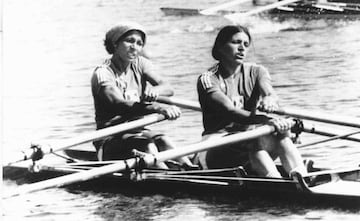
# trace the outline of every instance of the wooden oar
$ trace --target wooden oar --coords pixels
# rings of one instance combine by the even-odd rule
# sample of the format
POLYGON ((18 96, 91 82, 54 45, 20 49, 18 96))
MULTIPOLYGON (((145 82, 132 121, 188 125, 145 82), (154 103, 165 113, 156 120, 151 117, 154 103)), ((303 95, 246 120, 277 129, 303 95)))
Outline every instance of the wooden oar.
MULTIPOLYGON (((272 126, 265 125, 252 130, 217 138, 207 140, 180 148, 173 149, 161 152, 153 155, 147 153, 144 158, 146 165, 151 166, 159 162, 162 162, 191 154, 234 143, 249 140, 273 133, 276 129, 272 126)), ((137 160, 134 158, 112 164, 73 174, 31 184, 26 184, 21 186, 15 191, 2 196, 3 198, 7 198, 23 194, 37 191, 54 187, 58 187, 96 178, 103 175, 109 174, 129 168, 133 168, 137 166, 137 160)))
MULTIPOLYGON (((95 131, 89 132, 85 134, 72 138, 42 146, 41 147, 43 154, 47 154, 69 148, 73 146, 97 140, 111 135, 133 129, 141 127, 158 122, 165 120, 164 116, 160 114, 152 114, 140 119, 125 123, 103 129, 95 131)), ((29 148, 29 149, 17 154, 17 155, 11 157, 7 162, 3 163, 3 166, 10 165, 22 161, 27 160, 31 158, 33 154, 33 150, 29 148)))
MULTIPOLYGON (((351 118, 339 117, 332 115, 318 113, 311 111, 289 109, 287 108, 280 111, 275 111, 276 114, 282 115, 286 115, 299 118, 317 121, 319 122, 330 123, 345 126, 360 127, 360 118, 351 118)), ((201 111, 201 108, 198 102, 172 97, 158 97, 157 101, 162 103, 176 105, 185 108, 197 111, 201 111)), ((313 127, 311 127, 305 124, 304 131, 311 133, 316 133, 320 135, 331 136, 341 136, 341 138, 360 142, 360 139, 349 137, 352 135, 345 136, 332 132, 328 130, 320 129, 313 127)))
POLYGON ((245 12, 236 13, 230 14, 223 16, 227 19, 228 19, 233 22, 237 22, 241 20, 240 19, 245 17, 248 16, 261 13, 262 12, 277 8, 278 7, 301 1, 302 0, 284 0, 282 1, 277 2, 264 6, 255 8, 255 9, 245 12))
POLYGON ((360 118, 339 117, 337 116, 327 114, 319 113, 312 111, 307 111, 303 109, 293 109, 288 108, 281 110, 273 112, 280 115, 285 115, 298 118, 311 120, 320 122, 333 124, 338 125, 360 128, 360 118))
MULTIPOLYGON (((330 138, 331 140, 336 139, 343 139, 353 141, 360 142, 360 138, 352 137, 355 133, 351 132, 342 135, 337 132, 334 132, 334 130, 330 130, 322 128, 316 127, 312 125, 306 124, 304 121, 304 131, 310 133, 312 133, 325 136, 335 136, 338 138, 330 138)), ((180 107, 190 109, 190 110, 201 111, 201 108, 198 102, 194 101, 186 100, 178 98, 172 97, 159 97, 157 101, 162 103, 176 105, 180 107)), ((348 119, 346 123, 353 122, 353 123, 359 120, 355 118, 356 119, 348 119)), ((326 119, 328 120, 329 118, 334 120, 335 118, 336 117, 327 115, 326 119)), ((319 119, 319 117, 316 117, 319 121, 324 122, 325 119, 319 119)), ((336 123, 345 123, 343 122, 338 119, 336 123)), ((280 110, 276 113, 280 114, 280 110)), ((309 113, 305 115, 307 116, 311 113, 309 113)), ((295 116, 293 117, 297 117, 297 115, 295 116)), ((303 110, 300 111, 303 112, 303 110)), ((288 110, 287 113, 289 112, 288 110)), ((311 114, 313 113, 312 111, 311 114)))
POLYGON ((229 8, 229 7, 243 3, 250 1, 251 0, 234 0, 230 2, 229 2, 216 6, 206 9, 200 11, 199 13, 203 15, 214 15, 219 11, 223 9, 229 8))

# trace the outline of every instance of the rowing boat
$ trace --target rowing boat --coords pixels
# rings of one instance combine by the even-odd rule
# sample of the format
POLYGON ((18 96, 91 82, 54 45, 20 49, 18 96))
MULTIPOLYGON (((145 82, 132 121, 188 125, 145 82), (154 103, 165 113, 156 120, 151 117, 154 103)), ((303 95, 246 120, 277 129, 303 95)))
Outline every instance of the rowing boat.
MULTIPOLYGON (((264 195, 284 195, 278 193, 291 193, 291 196, 325 198, 331 198, 338 202, 348 201, 357 206, 360 205, 360 166, 348 168, 336 169, 315 167, 310 163, 306 163, 309 173, 305 176, 293 172, 290 178, 278 164, 278 168, 284 178, 269 178, 254 176, 251 170, 247 167, 227 168, 207 170, 185 170, 170 160, 182 156, 192 154, 213 148, 220 148, 224 145, 255 138, 274 132, 274 128, 266 125, 253 130, 235 134, 209 141, 203 141, 180 148, 161 152, 155 155, 145 154, 136 155, 133 159, 110 161, 97 161, 95 152, 88 150, 69 149, 69 147, 74 148, 75 144, 79 144, 106 136, 128 129, 165 120, 157 115, 153 115, 148 118, 134 121, 121 126, 101 130, 90 136, 86 136, 57 144, 56 148, 51 150, 45 149, 48 156, 41 159, 25 154, 24 161, 18 159, 3 166, 3 178, 15 180, 18 184, 31 183, 24 185, 20 185, 16 192, 2 197, 5 198, 53 187, 59 187, 74 184, 95 188, 94 183, 100 184, 100 191, 115 190, 124 184, 131 187, 140 186, 140 190, 154 187, 161 192, 169 187, 173 190, 184 189, 186 193, 190 189, 199 192, 213 193, 215 191, 234 193, 235 191, 241 193, 240 197, 246 194, 252 193, 264 195), (148 169, 157 162, 165 162, 170 166, 171 170, 162 170, 148 169), (55 149, 63 154, 54 153, 55 149), (105 183, 111 186, 104 188, 105 183)), ((342 126, 360 128, 360 121, 356 118, 342 118, 310 112, 287 109, 276 112, 276 114, 284 115, 342 126)), ((297 133, 301 130, 306 132, 329 136, 331 137, 302 146, 313 145, 337 139, 345 139, 360 142, 356 136, 360 131, 350 131, 343 134, 337 134, 333 131, 323 131, 317 128, 306 126, 302 123, 298 123, 297 133)), ((177 105, 181 107, 198 111, 200 108, 198 103, 174 98, 159 98, 158 102, 177 105)))
MULTIPOLYGON (((360 205, 360 167, 341 169, 333 169, 317 168, 313 167, 312 162, 307 164, 309 173, 305 178, 299 174, 293 174, 293 177, 287 177, 280 164, 278 167, 279 171, 283 174, 284 178, 269 178, 259 177, 252 175, 249 169, 241 167, 203 170, 185 170, 175 164, 171 160, 167 163, 173 169, 165 170, 139 168, 131 169, 121 172, 115 172, 99 178, 76 185, 76 188, 83 188, 87 189, 91 188, 92 191, 106 191, 115 192, 133 187, 133 191, 142 191, 163 193, 164 192, 181 192, 199 194, 220 194, 227 193, 236 194, 240 198, 246 195, 279 196, 288 194, 295 199, 304 199, 308 198, 315 199, 334 199, 341 203, 350 202, 354 205, 360 205)), ((96 156, 94 151, 69 149, 64 151, 66 158, 54 159, 59 157, 55 155, 40 164, 36 164, 36 170, 32 169, 29 173, 29 164, 24 162, 3 167, 3 175, 5 179, 10 179, 15 180, 20 184, 44 180, 54 177, 77 173, 110 164, 115 163, 112 161, 106 161, 102 162, 96 161, 96 156), (55 160, 59 162, 54 164, 55 160)), ((74 185, 69 187, 74 189, 74 185)))
POLYGON ((296 18, 308 20, 313 19, 339 19, 354 20, 360 18, 360 4, 356 3, 328 3, 324 4, 304 2, 300 2, 292 4, 283 7, 278 7, 271 10, 266 13, 265 16, 278 19, 279 20, 285 20, 291 18, 296 18))

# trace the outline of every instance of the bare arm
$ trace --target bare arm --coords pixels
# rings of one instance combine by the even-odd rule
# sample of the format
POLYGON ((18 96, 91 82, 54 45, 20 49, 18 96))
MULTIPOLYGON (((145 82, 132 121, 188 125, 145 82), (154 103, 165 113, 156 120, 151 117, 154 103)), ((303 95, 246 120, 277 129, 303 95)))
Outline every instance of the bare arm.
MULTIPOLYGON (((270 78, 265 77, 261 79, 260 78, 259 83, 261 96, 261 100, 259 106, 259 110, 270 113, 274 111, 279 109, 279 106, 278 97, 275 92, 271 84, 270 78)), ((281 118, 277 117, 278 118, 269 118, 268 124, 275 126, 276 129, 279 133, 289 135, 289 131, 292 127, 293 121, 290 119, 281 118)), ((266 70, 266 74, 268 74, 267 72, 266 70)))
POLYGON ((259 110, 271 113, 279 108, 278 97, 275 91, 272 86, 271 81, 269 74, 266 69, 263 68, 264 76, 260 78, 258 82, 260 90, 261 99, 259 105, 259 110))
POLYGON ((145 91, 145 94, 148 94, 152 92, 158 94, 158 96, 173 96, 174 92, 171 88, 169 84, 165 81, 158 75, 155 73, 147 73, 146 75, 148 82, 153 86, 151 87, 147 87, 145 91))
POLYGON ((152 103, 145 103, 137 102, 126 100, 122 98, 122 94, 118 88, 114 86, 110 85, 99 88, 100 89, 99 94, 101 98, 101 99, 108 108, 115 111, 120 115, 132 112, 130 113, 137 115, 142 115, 152 113, 163 113, 161 112, 161 108, 158 104, 152 103))
POLYGON ((226 95, 219 91, 215 91, 207 95, 206 102, 213 108, 218 112, 223 113, 223 115, 231 121, 233 122, 245 124, 250 124, 267 123, 269 118, 264 115, 254 115, 250 112, 246 110, 237 108, 236 109, 230 100, 226 95))
POLYGON ((144 76, 146 80, 151 85, 147 85, 145 89, 144 93, 142 96, 142 100, 145 101, 151 101, 149 102, 155 101, 158 96, 172 96, 174 93, 169 84, 158 74, 153 70, 153 66, 151 62, 150 61, 146 59, 142 59, 141 61, 142 69, 144 76))

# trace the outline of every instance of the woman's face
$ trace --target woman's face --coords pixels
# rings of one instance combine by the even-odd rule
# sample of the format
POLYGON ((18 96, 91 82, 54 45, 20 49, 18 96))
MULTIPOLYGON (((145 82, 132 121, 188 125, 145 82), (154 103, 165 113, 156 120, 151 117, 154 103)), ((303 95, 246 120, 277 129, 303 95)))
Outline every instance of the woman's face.
POLYGON ((235 34, 234 34, 231 39, 220 48, 219 49, 220 55, 221 53, 221 57, 220 61, 223 62, 236 65, 241 64, 242 64, 247 52, 250 45, 250 40, 248 35, 244 32, 239 32, 235 34))
POLYGON ((115 55, 119 56, 122 60, 130 62, 136 59, 139 55, 143 48, 144 44, 141 33, 137 31, 133 31, 128 34, 123 39, 119 41, 116 47, 115 55))

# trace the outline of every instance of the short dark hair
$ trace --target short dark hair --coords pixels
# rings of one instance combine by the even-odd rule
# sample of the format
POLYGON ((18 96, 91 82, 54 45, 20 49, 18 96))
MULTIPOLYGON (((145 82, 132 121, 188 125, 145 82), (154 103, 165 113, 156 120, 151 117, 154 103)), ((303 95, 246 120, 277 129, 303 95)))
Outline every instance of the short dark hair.
POLYGON ((219 32, 215 40, 215 42, 212 49, 212 57, 216 60, 220 60, 221 55, 219 53, 219 48, 221 47, 231 39, 233 35, 240 32, 244 32, 249 38, 249 43, 251 44, 252 39, 249 31, 248 28, 245 27, 240 25, 227 25, 229 26, 224 26, 219 32))

